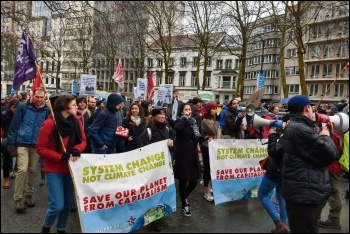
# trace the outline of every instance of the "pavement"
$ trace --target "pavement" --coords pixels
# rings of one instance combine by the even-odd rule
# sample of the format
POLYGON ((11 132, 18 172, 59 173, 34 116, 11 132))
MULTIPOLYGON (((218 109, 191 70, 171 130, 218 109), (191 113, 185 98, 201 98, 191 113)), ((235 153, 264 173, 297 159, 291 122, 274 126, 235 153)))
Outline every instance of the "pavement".
MULTIPOLYGON (((181 211, 181 203, 178 195, 177 198, 177 210, 168 216, 161 219, 159 223, 162 233, 270 233, 274 225, 269 216, 262 206, 258 198, 252 198, 225 203, 217 205, 204 199, 202 190, 203 186, 198 185, 188 199, 191 206, 192 217, 184 217, 181 211)), ((1 233, 36 233, 40 232, 47 207, 47 192, 45 186, 39 186, 40 178, 40 173, 38 173, 35 183, 35 190, 33 198, 36 203, 35 207, 26 209, 24 214, 17 214, 14 208, 14 203, 12 199, 14 180, 11 180, 11 188, 6 190, 1 187, 1 233)), ((341 183, 342 210, 341 215, 341 229, 328 229, 320 228, 320 233, 349 233, 349 200, 345 200, 345 186, 347 181, 342 178, 341 183)), ((74 212, 70 215, 67 233, 81 233, 80 222, 78 212, 74 212)), ((136 231, 136 233, 149 233, 154 232, 148 225, 136 231)), ((327 204, 322 214, 322 220, 327 219, 329 207, 327 204)), ((55 228, 51 228, 51 232, 56 232, 55 228)))

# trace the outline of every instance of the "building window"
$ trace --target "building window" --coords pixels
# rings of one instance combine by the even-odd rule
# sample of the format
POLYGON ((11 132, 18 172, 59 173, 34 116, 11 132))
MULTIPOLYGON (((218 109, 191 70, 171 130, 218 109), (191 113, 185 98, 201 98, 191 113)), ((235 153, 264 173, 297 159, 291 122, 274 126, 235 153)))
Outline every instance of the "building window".
POLYGON ((265 86, 265 92, 263 93, 268 94, 278 94, 278 86, 266 85, 265 86))
POLYGON ((338 45, 337 56, 340 57, 347 57, 346 51, 348 51, 348 47, 346 42, 340 42, 338 45))
POLYGON ((174 73, 168 75, 168 84, 173 84, 174 76, 173 78, 173 74, 174 73))
POLYGON ((240 67, 240 59, 235 59, 235 69, 239 69, 240 67))
POLYGON ((309 96, 317 96, 318 90, 318 84, 310 84, 310 92, 309 96))
POLYGON ((226 60, 225 61, 225 69, 232 69, 232 59, 228 59, 226 60))
POLYGON ((198 62, 198 57, 193 57, 193 61, 192 64, 193 66, 197 66, 198 62))
POLYGON ((181 58, 180 59, 180 67, 185 67, 186 65, 186 59, 187 58, 183 57, 181 58))
POLYGON ((254 92, 255 92, 256 88, 256 86, 245 86, 244 89, 244 94, 250 94, 254 92))
POLYGON ((312 80, 313 79, 319 78, 319 65, 312 65, 311 68, 311 72, 310 76, 312 80))
POLYGON ((207 57, 207 66, 210 67, 211 67, 211 57, 207 57))
POLYGON ((330 86, 330 84, 329 83, 326 83, 322 84, 322 91, 321 95, 324 95, 329 96, 329 91, 327 94, 326 92, 330 86))
POLYGON ((319 26, 315 26, 313 30, 313 38, 315 39, 319 39, 320 38, 322 34, 321 31, 321 27, 319 26))
POLYGON ((333 45, 331 44, 326 44, 324 48, 324 58, 331 58, 333 53, 333 45))
POLYGON ((162 77, 160 76, 161 77, 157 76, 156 79, 156 84, 158 87, 161 83, 162 85, 162 77))
POLYGON ((152 58, 148 58, 148 67, 151 68, 153 67, 153 59, 152 58))
POLYGON ((289 58, 294 57, 298 57, 297 50, 297 48, 293 49, 287 49, 287 57, 289 58))
POLYGON ((224 95, 224 102, 225 104, 229 103, 230 99, 229 101, 229 95, 224 95))
POLYGON ((316 45, 316 46, 311 47, 311 57, 314 59, 318 58, 318 59, 320 58, 321 50, 320 45, 316 45))
POLYGON ((323 64, 323 78, 330 78, 332 74, 332 64, 323 64))
POLYGON ((170 58, 169 61, 169 66, 174 66, 174 58, 170 58))
POLYGON ((185 82, 186 72, 180 72, 179 85, 180 87, 184 87, 185 86, 185 82))
POLYGON ((192 87, 196 87, 196 72, 191 72, 191 85, 192 87))
POLYGON ((299 67, 286 67, 286 75, 298 75, 299 73, 299 67))
POLYGON ((299 85, 297 84, 293 85, 287 85, 288 93, 299 93, 299 85))
POLYGON ((217 60, 216 63, 216 69, 222 69, 223 61, 224 60, 217 60))
POLYGON ((211 72, 207 72, 206 75, 205 79, 206 77, 206 85, 205 83, 206 87, 210 87, 211 85, 211 72))
POLYGON ((339 78, 345 78, 347 74, 347 76, 349 76, 349 72, 346 72, 346 69, 345 72, 341 73, 344 68, 345 68, 346 64, 344 63, 339 63, 337 64, 336 65, 336 75, 337 77, 340 76, 339 78))
POLYGON ((157 59, 157 66, 158 68, 162 68, 163 67, 162 63, 163 63, 162 59, 157 59))
POLYGON ((220 87, 225 88, 229 88, 227 89, 233 88, 231 85, 231 76, 223 76, 222 79, 222 86, 220 87))
POLYGON ((220 102, 220 95, 216 94, 215 97, 215 102, 220 102))
POLYGON ((345 84, 335 84, 334 91, 334 97, 343 97, 344 85, 345 84))

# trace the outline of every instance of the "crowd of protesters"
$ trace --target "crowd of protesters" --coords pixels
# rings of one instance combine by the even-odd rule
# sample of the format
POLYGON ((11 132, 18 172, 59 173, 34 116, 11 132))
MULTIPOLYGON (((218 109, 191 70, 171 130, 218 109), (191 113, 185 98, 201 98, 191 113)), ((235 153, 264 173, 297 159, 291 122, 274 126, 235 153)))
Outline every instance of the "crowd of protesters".
MULTIPOLYGON (((349 113, 349 106, 347 100, 343 99, 333 106, 325 104, 317 106, 312 105, 308 98, 301 95, 291 98, 288 106, 277 103, 263 103, 255 109, 262 118, 269 120, 281 119, 278 112, 282 109, 291 111, 282 121, 292 121, 284 137, 283 130, 277 134, 276 130, 269 126, 254 128, 253 118, 240 108, 246 104, 238 97, 234 98, 225 105, 212 101, 206 102, 198 97, 194 97, 186 102, 179 100, 179 90, 174 90, 171 103, 155 108, 151 102, 138 100, 125 107, 126 98, 122 95, 113 93, 103 100, 97 98, 82 96, 75 97, 70 94, 55 94, 48 100, 43 88, 37 88, 31 99, 27 100, 27 94, 1 96, 1 132, 3 164, 3 189, 10 188, 10 174, 15 168, 12 158, 17 158, 17 174, 15 178, 15 191, 13 197, 15 210, 21 214, 26 208, 35 206, 33 185, 39 159, 46 159, 41 161, 42 177, 41 185, 46 184, 50 200, 41 232, 48 232, 57 218, 57 232, 65 232, 74 194, 74 190, 66 161, 79 159, 81 153, 109 154, 126 152, 167 138, 174 165, 174 177, 179 180, 179 193, 182 205, 183 216, 191 216, 190 195, 202 177, 203 194, 208 203, 214 200, 210 183, 210 166, 208 142, 214 139, 268 139, 269 154, 273 160, 262 180, 258 195, 264 207, 275 224, 274 233, 291 232, 317 232, 319 227, 340 228, 339 217, 341 208, 339 188, 339 177, 343 174, 342 170, 322 170, 336 161, 342 151, 341 144, 331 137, 331 126, 320 128, 318 132, 311 115, 316 112, 329 115, 341 112, 349 113), (322 148, 326 158, 321 162, 312 165, 314 173, 331 174, 331 184, 329 180, 317 187, 322 189, 322 196, 314 198, 306 198, 294 193, 304 189, 302 185, 298 186, 297 179, 282 173, 300 162, 286 161, 283 156, 296 154, 290 142, 303 143, 295 135, 292 128, 306 131, 311 144, 312 138, 329 144, 313 153, 319 153, 322 148), (324 206, 330 196, 332 200, 330 214, 327 220, 317 222, 324 206), (269 200, 269 194, 276 187, 280 210, 279 215, 269 200), (116 136, 115 131, 119 125, 129 130, 129 137, 116 136), (199 148, 202 152, 204 165, 202 171, 198 156, 199 148), (52 112, 56 115, 56 128, 52 118, 52 112), (302 219, 297 215, 304 212, 306 216, 302 219), (338 191, 330 193, 330 186, 336 186, 332 191, 338 191), (63 137, 63 146, 60 140, 59 136, 63 137), (283 190, 284 183, 289 185, 283 190), (24 203, 21 202, 24 194, 24 203), (51 113, 48 103, 52 108, 51 113)), ((150 226, 153 230, 160 231, 161 227, 154 221, 150 226)))

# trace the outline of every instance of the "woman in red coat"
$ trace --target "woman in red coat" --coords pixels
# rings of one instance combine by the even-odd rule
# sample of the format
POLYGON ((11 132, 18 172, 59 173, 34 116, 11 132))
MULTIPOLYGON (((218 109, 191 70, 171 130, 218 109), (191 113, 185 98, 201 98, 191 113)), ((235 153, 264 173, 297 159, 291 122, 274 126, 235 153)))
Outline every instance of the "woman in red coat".
POLYGON ((52 225, 57 221, 57 232, 65 232, 74 196, 74 187, 69 168, 68 161, 77 161, 81 153, 86 148, 86 138, 82 124, 76 116, 77 110, 77 104, 74 96, 68 94, 59 96, 54 103, 54 120, 51 114, 48 119, 44 121, 40 129, 36 147, 37 153, 44 158, 44 170, 46 178, 46 188, 47 186, 49 205, 45 217, 42 229, 42 233, 49 233, 52 225), (64 145, 63 148, 61 141, 61 137, 64 145))

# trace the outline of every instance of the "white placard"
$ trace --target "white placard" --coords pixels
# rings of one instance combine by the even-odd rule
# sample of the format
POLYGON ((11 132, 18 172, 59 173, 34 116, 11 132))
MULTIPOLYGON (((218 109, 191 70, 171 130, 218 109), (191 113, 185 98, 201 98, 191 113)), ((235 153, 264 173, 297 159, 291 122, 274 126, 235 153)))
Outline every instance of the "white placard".
POLYGON ((82 74, 81 73, 80 84, 80 88, 79 95, 90 95, 94 96, 96 93, 96 89, 97 77, 96 75, 82 74))

